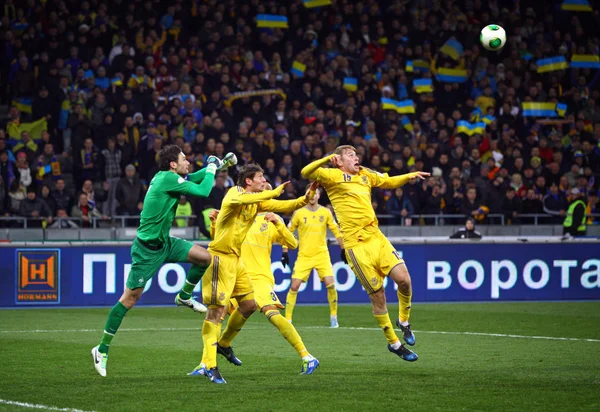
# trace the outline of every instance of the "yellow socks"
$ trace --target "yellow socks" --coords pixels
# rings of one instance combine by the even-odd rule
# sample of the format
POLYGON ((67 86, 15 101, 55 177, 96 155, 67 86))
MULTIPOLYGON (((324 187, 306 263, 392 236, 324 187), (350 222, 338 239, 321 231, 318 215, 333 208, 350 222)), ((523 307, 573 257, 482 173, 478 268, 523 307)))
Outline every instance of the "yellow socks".
POLYGON ((200 362, 206 365, 207 370, 213 368, 217 366, 217 360, 216 362, 217 352, 216 346, 219 332, 219 327, 218 325, 204 319, 203 325, 202 332, 202 337, 204 345, 202 361, 200 362))
POLYGON ((399 342, 399 340, 395 332, 392 324, 389 317, 388 313, 383 314, 374 314, 375 319, 376 319, 383 331, 389 343, 392 344, 399 342))
POLYGON ((328 286, 327 287, 327 296, 329 304, 330 310, 330 316, 333 317, 337 317, 338 301, 338 296, 336 288, 334 283, 333 283, 328 286))
POLYGON ((399 289, 397 293, 399 301, 399 318, 404 327, 409 320, 411 307, 411 302, 412 294, 410 293, 407 295, 403 294, 399 289))
POLYGON ((218 342, 220 346, 225 347, 231 347, 231 342, 239 332, 247 320, 241 313, 237 308, 230 316, 227 325, 220 338, 218 342))
POLYGON ((292 319, 293 312, 297 297, 298 291, 292 291, 291 288, 288 292, 286 299, 286 307, 285 318, 289 321, 293 320, 292 319))
POLYGON ((303 358, 309 355, 309 353, 303 343, 301 338, 295 328, 287 319, 282 316, 278 310, 269 310, 264 314, 272 324, 279 330, 281 334, 294 348, 299 354, 303 358))

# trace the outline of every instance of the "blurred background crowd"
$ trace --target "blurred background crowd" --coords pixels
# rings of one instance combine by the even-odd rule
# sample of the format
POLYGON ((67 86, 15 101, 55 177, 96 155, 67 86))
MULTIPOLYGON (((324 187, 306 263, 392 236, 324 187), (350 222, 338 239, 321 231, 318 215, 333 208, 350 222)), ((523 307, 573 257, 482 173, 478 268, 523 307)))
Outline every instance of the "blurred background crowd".
MULTIPOLYGON (((355 145, 364 166, 395 176, 415 170, 431 171, 433 177, 424 183, 413 182, 398 190, 374 190, 373 206, 385 224, 431 224, 434 220, 409 216, 437 214, 471 216, 479 223, 498 223, 493 216, 503 215, 506 223, 534 223, 522 214, 547 214, 544 223, 561 223, 572 200, 583 199, 589 213, 599 212, 597 196, 600 168, 600 70, 571 68, 538 74, 535 62, 544 57, 600 53, 599 8, 591 1, 595 11, 575 13, 561 10, 560 1, 406 0, 332 0, 329 5, 309 9, 303 1, 235 0, 139 0, 0 0, 0 104, 5 108, 0 125, 0 213, 5 216, 44 217, 40 225, 89 226, 92 216, 109 221, 114 215, 139 215, 148 183, 157 171, 157 153, 166 144, 179 144, 195 169, 202 167, 207 156, 236 152, 240 165, 258 162, 273 185, 292 180, 283 198, 299 197, 306 184, 299 173, 303 166, 332 152, 339 143, 355 145), (490 22, 502 25, 508 34, 507 44, 500 52, 488 52, 479 46, 479 30, 490 22), (562 117, 547 119, 523 116, 522 102, 557 102, 567 105, 562 117), (256 28, 258 14, 287 15, 289 28, 256 28), (382 98, 414 102, 414 114, 383 109, 382 98), (466 69, 465 81, 452 83, 435 76, 440 68, 466 69), (465 133, 456 123, 485 121, 485 129, 465 133), (446 53, 443 46, 452 38, 462 46, 457 53, 446 53), (414 78, 431 79, 431 88, 414 89, 414 78), (81 218, 79 223, 55 220, 67 216, 81 218)), ((235 168, 219 175, 209 199, 182 199, 177 215, 205 215, 207 210, 219 207, 226 190, 235 183, 235 168)))

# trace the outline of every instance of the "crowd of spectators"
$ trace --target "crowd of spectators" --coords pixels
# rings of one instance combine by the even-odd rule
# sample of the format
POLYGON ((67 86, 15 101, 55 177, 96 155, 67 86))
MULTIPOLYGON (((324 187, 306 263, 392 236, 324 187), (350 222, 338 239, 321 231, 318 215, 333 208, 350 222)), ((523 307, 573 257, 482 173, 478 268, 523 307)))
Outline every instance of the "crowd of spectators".
MULTIPOLYGON (((44 225, 89 226, 93 217, 109 221, 115 215, 139 215, 147 185, 157 171, 157 153, 166 144, 179 144, 195 170, 203 165, 207 156, 236 152, 240 165, 258 162, 273 185, 292 180, 283 198, 298 197, 305 185, 299 171, 309 162, 329 154, 339 143, 355 146, 364 166, 396 176, 416 169, 433 172, 425 183, 412 182, 397 190, 374 190, 373 205, 378 214, 395 215, 386 223, 427 224, 434 220, 410 219, 410 215, 429 214, 471 215, 478 223, 493 221, 490 215, 503 214, 509 223, 530 223, 534 220, 518 216, 531 213, 549 214, 548 222, 561 222, 574 187, 585 196, 589 213, 599 211, 597 196, 600 168, 600 69, 570 69, 537 74, 535 60, 555 55, 600 54, 598 9, 590 13, 564 12, 557 1, 407 0, 333 0, 330 6, 306 9, 302 1, 180 0, 165 3, 158 0, 4 0, 0 13, 0 100, 10 111, 0 126, 0 212, 6 216, 45 217, 44 225), (564 117, 548 121, 522 116, 521 102, 562 102, 568 105, 564 117), (504 26, 509 38, 500 52, 487 52, 479 46, 479 30, 490 22, 504 26), (492 117, 484 132, 470 135, 455 132, 458 120, 471 120, 475 113, 492 117), (465 68, 469 76, 465 83, 442 83, 434 78, 438 67, 465 68), (416 114, 404 115, 382 108, 381 97, 415 101, 416 114), (287 15, 289 29, 256 28, 256 14, 287 15), (36 137, 26 131, 10 137, 11 126, 38 121, 45 118, 47 126, 36 137), (457 62, 439 50, 453 36, 465 49, 457 62), (433 77, 434 92, 418 93, 411 86, 415 77, 433 77), (406 62, 419 59, 428 62, 426 73, 406 70, 406 62), (357 91, 346 91, 343 80, 348 77, 357 78, 357 91), (261 95, 232 99, 235 93, 274 90, 261 95), (306 65, 303 75, 291 74, 294 60, 306 65), (54 221, 67 216, 82 218, 79 223, 54 221)), ((181 212, 199 215, 208 208, 219 207, 226 190, 234 184, 235 169, 219 174, 209 199, 181 199, 181 212)))

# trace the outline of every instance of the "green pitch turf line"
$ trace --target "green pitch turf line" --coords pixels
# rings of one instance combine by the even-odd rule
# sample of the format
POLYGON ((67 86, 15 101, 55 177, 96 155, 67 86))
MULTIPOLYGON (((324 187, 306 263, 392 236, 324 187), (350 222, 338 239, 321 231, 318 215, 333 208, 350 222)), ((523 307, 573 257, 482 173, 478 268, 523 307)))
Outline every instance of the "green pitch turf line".
MULTIPOLYGON (((572 341, 593 342, 600 343, 600 339, 565 337, 556 337, 494 333, 475 332, 463 331, 436 331, 414 330, 415 333, 447 335, 465 335, 470 336, 493 337, 524 339, 554 340, 561 341, 572 341)), ((1 334, 22 333, 85 333, 90 332, 97 333, 101 331, 97 329, 73 329, 63 330, 39 329, 37 330, 0 330, 1 334)), ((200 331, 202 328, 123 328, 118 330, 121 332, 176 331, 200 331)), ((380 331, 380 328, 358 327, 340 327, 336 329, 346 330, 380 331)), ((296 329, 331 329, 325 326, 300 326, 296 329)), ((263 327, 245 327, 244 330, 271 330, 271 328, 263 327)))
POLYGON ((61 408, 50 406, 39 404, 35 404, 23 402, 13 401, 2 399, 0 399, 0 405, 4 405, 13 406, 30 409, 38 409, 50 411, 69 412, 94 412, 92 411, 86 411, 78 409, 66 408, 61 408))

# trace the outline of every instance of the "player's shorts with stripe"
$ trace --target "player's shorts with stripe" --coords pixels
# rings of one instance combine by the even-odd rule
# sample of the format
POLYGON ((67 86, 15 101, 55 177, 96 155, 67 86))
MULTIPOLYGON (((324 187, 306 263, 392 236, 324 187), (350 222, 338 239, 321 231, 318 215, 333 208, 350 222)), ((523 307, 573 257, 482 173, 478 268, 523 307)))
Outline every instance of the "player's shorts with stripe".
POLYGON ((174 237, 169 237, 165 243, 156 245, 148 243, 137 238, 134 239, 131 249, 132 264, 126 284, 129 289, 143 288, 146 284, 156 273, 164 263, 171 263, 186 262, 190 250, 193 246, 192 242, 174 237))
POLYGON ((264 307, 272 305, 284 310, 284 305, 280 301, 274 290, 274 279, 272 275, 256 275, 251 275, 251 279, 254 290, 254 298, 260 310, 264 307))
POLYGON ((249 275, 243 263, 240 258, 234 255, 228 255, 216 254, 208 249, 212 255, 211 262, 202 279, 202 295, 204 304, 210 306, 226 306, 232 297, 234 298, 246 295, 253 292, 253 286, 249 275))
POLYGON ((317 256, 313 258, 307 258, 299 257, 294 264, 292 275, 292 279, 298 279, 305 283, 312 273, 312 269, 316 269, 316 270, 321 281, 328 276, 333 276, 331 260, 329 254, 327 252, 321 256, 317 256))
POLYGON ((350 249, 345 250, 348 262, 351 268, 369 295, 383 287, 383 282, 385 278, 395 266, 404 262, 387 238, 378 230, 374 235, 365 241, 350 249))

